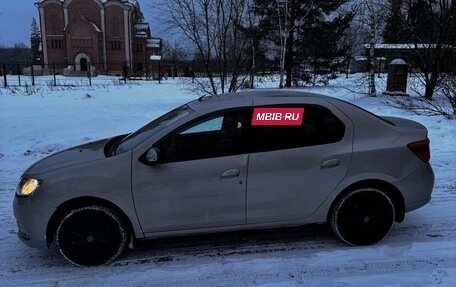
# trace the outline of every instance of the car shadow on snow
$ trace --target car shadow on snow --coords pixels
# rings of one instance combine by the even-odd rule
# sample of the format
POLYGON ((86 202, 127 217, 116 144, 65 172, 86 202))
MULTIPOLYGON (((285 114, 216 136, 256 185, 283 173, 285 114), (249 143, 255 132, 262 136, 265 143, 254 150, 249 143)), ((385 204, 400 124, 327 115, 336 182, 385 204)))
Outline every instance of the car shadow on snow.
POLYGON ((318 250, 346 245, 339 241, 332 232, 330 227, 326 224, 311 224, 305 226, 255 230, 227 232, 184 236, 146 240, 137 242, 134 250, 127 250, 115 261, 110 265, 115 266, 123 266, 133 264, 146 264, 151 263, 162 264, 173 261, 177 261, 189 259, 234 256, 303 250, 318 250))

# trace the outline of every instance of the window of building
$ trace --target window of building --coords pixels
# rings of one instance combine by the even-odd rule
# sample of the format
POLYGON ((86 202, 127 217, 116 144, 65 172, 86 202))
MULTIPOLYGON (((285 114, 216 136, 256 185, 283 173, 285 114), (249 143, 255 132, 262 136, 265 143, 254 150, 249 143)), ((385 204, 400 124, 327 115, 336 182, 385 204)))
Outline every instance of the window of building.
POLYGON ((111 49, 114 50, 121 50, 122 48, 121 41, 111 41, 111 49))
POLYGON ((52 15, 51 18, 51 31, 53 35, 57 35, 60 34, 58 27, 58 20, 59 20, 57 15, 52 15))
POLYGON ((113 17, 112 22, 112 33, 113 37, 119 37, 120 35, 120 28, 119 19, 117 17, 113 17))
POLYGON ((50 42, 49 47, 53 49, 62 49, 64 47, 63 40, 64 39, 51 39, 50 42))

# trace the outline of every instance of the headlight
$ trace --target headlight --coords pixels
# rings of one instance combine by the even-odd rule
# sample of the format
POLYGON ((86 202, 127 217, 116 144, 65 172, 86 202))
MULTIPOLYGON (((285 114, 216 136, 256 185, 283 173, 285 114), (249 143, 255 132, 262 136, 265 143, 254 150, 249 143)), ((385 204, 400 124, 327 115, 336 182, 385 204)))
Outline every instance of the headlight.
POLYGON ((20 196, 29 196, 33 194, 39 186, 40 185, 40 181, 36 179, 30 178, 22 178, 17 189, 16 194, 20 196))

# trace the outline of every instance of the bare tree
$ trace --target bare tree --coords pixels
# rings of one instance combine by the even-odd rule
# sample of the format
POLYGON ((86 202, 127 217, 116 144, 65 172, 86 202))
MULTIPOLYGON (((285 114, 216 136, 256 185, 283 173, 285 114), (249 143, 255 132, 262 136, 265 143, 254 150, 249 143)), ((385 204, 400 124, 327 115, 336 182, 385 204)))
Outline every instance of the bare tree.
MULTIPOLYGON (((456 76, 448 74, 441 78, 440 87, 440 93, 431 100, 421 96, 417 97, 388 97, 388 102, 397 108, 405 109, 417 114, 434 115, 442 115, 449 119, 456 119, 456 76)), ((418 93, 417 89, 413 89, 418 93)))
POLYGON ((198 58, 202 61, 208 81, 208 86, 204 80, 198 82, 202 91, 209 94, 215 94, 236 91, 242 84, 245 79, 242 73, 245 69, 245 64, 246 57, 245 48, 247 41, 242 32, 240 27, 243 27, 248 11, 248 4, 246 0, 163 0, 162 7, 163 22, 169 28, 179 30, 196 48, 198 58))
POLYGON ((247 10, 246 17, 244 25, 239 27, 245 36, 247 40, 247 44, 245 47, 248 59, 250 63, 249 72, 249 81, 248 83, 250 88, 253 89, 254 87, 255 76, 257 68, 257 57, 265 52, 264 48, 266 41, 264 34, 261 28, 261 22, 264 18, 264 15, 256 14, 256 6, 253 0, 247 0, 247 10))
POLYGON ((433 18, 436 22, 436 31, 431 31, 432 35, 421 35, 418 27, 407 21, 407 25, 413 37, 413 42, 416 53, 420 57, 421 68, 425 84, 425 90, 424 97, 429 100, 432 100, 435 91, 441 80, 441 72, 442 68, 445 63, 445 50, 454 46, 456 43, 449 43, 449 35, 456 32, 452 28, 456 20, 456 3, 446 0, 423 0, 422 2, 429 13, 428 17, 433 18))
POLYGON ((456 75, 449 75, 443 80, 442 87, 442 93, 445 100, 450 104, 447 106, 451 107, 451 112, 447 113, 453 117, 453 119, 456 119, 456 75))
POLYGON ((366 28, 357 21, 352 21, 349 27, 344 33, 343 37, 341 39, 340 45, 344 46, 346 50, 344 57, 345 69, 346 77, 348 79, 353 57, 358 55, 362 55, 364 53, 364 49, 365 39, 364 35, 366 35, 366 28))
POLYGON ((249 41, 250 57, 251 62, 249 82, 250 88, 253 89, 254 85, 256 69, 256 58, 258 51, 259 46, 258 42, 259 42, 261 38, 258 27, 259 23, 258 16, 254 13, 253 8, 252 2, 247 10, 249 10, 248 15, 247 22, 248 26, 243 31, 247 30, 247 33, 249 41))
POLYGON ((375 53, 375 45, 378 41, 378 36, 382 26, 381 18, 379 17, 382 1, 383 0, 356 0, 352 2, 353 8, 356 12, 354 22, 358 24, 357 31, 367 31, 366 35, 361 35, 367 45, 365 46, 368 50, 368 63, 369 67, 368 72, 368 95, 372 96, 376 96, 375 69, 376 71, 375 62, 376 58, 375 53))
POLYGON ((446 76, 441 73, 445 66, 448 73, 451 69, 446 61, 454 48, 456 44, 456 2, 449 0, 407 0, 395 5, 393 1, 383 6, 383 10, 393 12, 394 9, 402 9, 404 13, 399 13, 396 15, 402 27, 396 27, 406 32, 404 42, 411 43, 410 48, 414 50, 415 55, 418 60, 420 71, 425 88, 424 97, 428 100, 432 100, 436 90, 446 76))
POLYGON ((289 4, 287 0, 284 1, 276 0, 277 4, 277 12, 278 26, 280 39, 279 52, 280 50, 279 59, 279 68, 280 78, 279 87, 283 89, 283 82, 285 70, 285 63, 287 43, 288 34, 293 30, 294 26, 290 24, 289 17, 289 4))
POLYGON ((165 41, 163 42, 162 53, 163 59, 169 61, 173 62, 177 62, 185 60, 188 60, 189 56, 189 52, 187 50, 180 42, 176 40, 172 43, 165 41))

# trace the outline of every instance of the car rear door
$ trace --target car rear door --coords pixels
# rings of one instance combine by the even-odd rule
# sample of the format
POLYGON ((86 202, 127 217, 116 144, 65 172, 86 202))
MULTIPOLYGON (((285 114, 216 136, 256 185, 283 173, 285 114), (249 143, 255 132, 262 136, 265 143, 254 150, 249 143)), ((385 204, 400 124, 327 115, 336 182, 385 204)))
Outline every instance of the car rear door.
POLYGON ((148 234, 159 232, 169 232, 245 224, 245 198, 248 154, 246 148, 245 133, 252 108, 231 109, 203 116, 167 135, 157 142, 154 146, 159 151, 158 155, 159 161, 156 165, 150 166, 135 160, 133 164, 132 186, 136 210, 144 232, 148 234))
POLYGON ((302 220, 310 216, 323 202, 345 176, 349 168, 352 151, 353 128, 350 119, 336 108, 323 99, 305 99, 302 104, 286 104, 289 99, 267 98, 262 98, 255 101, 255 107, 282 108, 304 108, 302 123, 297 126, 279 126, 258 124, 251 127, 251 134, 252 150, 249 160, 246 211, 247 209, 247 224, 302 220), (276 104, 279 100, 285 104, 276 104))

